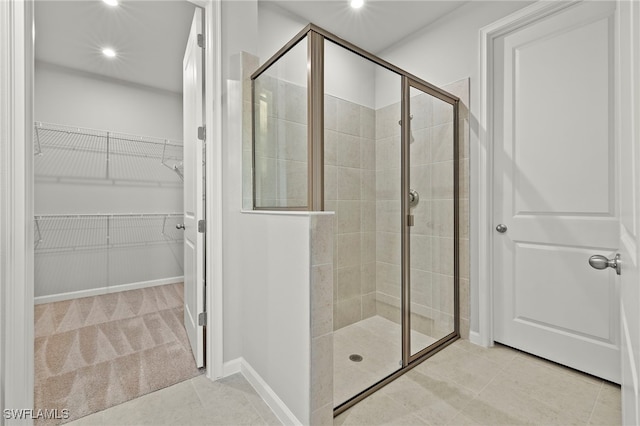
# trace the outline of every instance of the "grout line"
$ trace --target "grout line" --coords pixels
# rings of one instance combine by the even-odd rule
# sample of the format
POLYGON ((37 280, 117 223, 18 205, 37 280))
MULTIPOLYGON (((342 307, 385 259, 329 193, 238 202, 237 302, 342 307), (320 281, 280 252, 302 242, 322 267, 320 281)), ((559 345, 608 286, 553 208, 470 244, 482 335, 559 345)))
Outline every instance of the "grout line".
POLYGON ((193 382, 198 376, 190 379, 189 378, 189 382, 192 388, 196 395, 198 401, 202 410, 204 410, 205 409, 203 400, 199 393, 197 388, 193 382))
MULTIPOLYGON (((511 360, 505 363, 501 363, 493 362, 492 363, 499 366, 499 370, 497 374, 496 373, 483 388, 478 392, 477 396, 478 396, 492 383, 502 374, 505 372, 509 364, 510 364, 516 359, 515 355, 511 360)), ((482 357, 483 359, 487 360, 486 358, 482 357)))
POLYGON ((594 414, 596 406, 597 405, 603 390, 604 386, 604 382, 601 382, 599 391, 594 401, 593 406, 590 413, 586 425, 590 424, 594 414))
MULTIPOLYGON (((264 423, 265 425, 269 424, 266 418, 262 415, 261 410, 258 410, 256 406, 252 400, 254 398, 248 398, 243 392, 243 396, 253 410, 264 423)), ((259 401, 266 405, 264 406, 271 412, 273 416, 277 418, 275 414, 271 409, 264 401, 260 396, 257 392, 255 396, 259 399, 259 401)))
MULTIPOLYGON (((470 389, 465 386, 458 383, 454 381, 450 378, 445 376, 440 376, 437 371, 434 375, 448 385, 452 384, 465 390, 469 392, 474 396, 467 401, 468 402, 455 406, 458 410, 457 413, 445 424, 452 424, 448 422, 450 422, 460 415, 463 411, 472 401, 476 399, 479 394, 470 389)), ((420 419, 426 422, 427 424, 431 424, 428 419, 417 413, 416 416, 420 419)), ((412 371, 414 371, 419 374, 423 374, 416 370, 412 370, 405 374, 410 377, 412 371)), ((449 348, 446 348, 442 351, 445 351, 449 348)), ((429 362, 428 358, 425 363, 429 362)), ((402 401, 397 401, 400 402, 402 405, 402 401)), ((393 399, 395 398, 389 396, 393 399)), ((432 374, 435 372, 431 372, 432 374)))
MULTIPOLYGON (((544 401, 539 398, 529 395, 528 397, 533 400, 545 407, 548 407, 552 409, 557 409, 563 412, 568 415, 575 420, 580 420, 577 412, 573 411, 569 412, 569 411, 565 409, 561 409, 560 405, 554 405, 549 402, 544 401)), ((519 354, 508 363, 506 363, 504 368, 483 388, 481 392, 482 392, 499 376, 503 374, 507 375, 507 378, 510 378, 508 374, 506 374, 506 369, 507 365, 518 359, 519 354)), ((519 386, 515 388, 512 387, 512 390, 517 392, 518 391, 522 392, 521 387, 519 386)), ((599 395, 602 388, 602 381, 600 387, 598 394, 599 395)), ((549 362, 544 360, 542 361, 549 362)), ((594 405, 595 408, 595 402, 594 405)))

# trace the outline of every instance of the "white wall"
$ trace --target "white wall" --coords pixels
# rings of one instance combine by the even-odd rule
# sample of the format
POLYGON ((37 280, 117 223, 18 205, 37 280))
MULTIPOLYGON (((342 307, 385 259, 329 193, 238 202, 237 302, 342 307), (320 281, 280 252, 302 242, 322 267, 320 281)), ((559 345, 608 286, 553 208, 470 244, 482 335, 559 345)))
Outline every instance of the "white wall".
MULTIPOLYGON (((474 1, 466 4, 431 25, 380 53, 380 57, 421 78, 439 87, 464 78, 470 78, 470 136, 471 152, 478 139, 478 128, 476 116, 479 108, 478 100, 479 56, 479 29, 530 4, 526 1, 508 1, 496 2, 474 1)), ((478 295, 477 282, 474 278, 473 266, 471 272, 471 331, 478 331, 478 295)), ((395 95, 388 86, 379 85, 377 89, 377 105, 385 105, 391 102, 391 97, 395 95)), ((475 182, 470 182, 471 217, 478 214, 472 210, 477 187, 475 182)), ((472 260, 474 252, 473 248, 476 237, 472 228, 470 237, 472 249, 471 254, 472 260)))
POLYGON ((237 371, 234 367, 241 358, 261 380, 252 380, 262 393, 267 386, 267 397, 275 397, 286 405, 279 413, 287 412, 306 423, 310 416, 310 257, 309 248, 310 218, 308 214, 280 214, 242 213, 242 161, 243 135, 251 131, 250 122, 243 121, 243 104, 250 104, 250 93, 243 85, 243 57, 246 66, 252 55, 257 56, 259 42, 262 38, 258 31, 258 2, 254 0, 222 2, 222 28, 223 118, 222 122, 223 190, 223 224, 224 360, 226 373, 237 371))
POLYGON ((100 129, 145 136, 182 140, 182 94, 129 83, 37 61, 35 79, 35 120, 95 129, 100 129))
POLYGON ((244 241, 239 237, 244 225, 241 213, 242 201, 242 87, 241 51, 256 55, 258 42, 257 21, 257 12, 258 8, 256 0, 238 1, 222 1, 222 92, 223 104, 222 131, 223 145, 222 149, 223 163, 223 248, 224 348, 223 361, 228 362, 242 357, 244 303, 242 299, 243 277, 243 269, 252 266, 245 263, 244 253, 245 245, 252 244, 252 240, 244 241))
MULTIPOLYGON (((478 36, 479 29, 509 14, 526 6, 532 2, 516 0, 517 1, 472 1, 457 9, 430 25, 379 53, 378 56, 423 79, 439 87, 471 76, 472 99, 477 85, 479 51, 478 36)), ((392 103, 387 101, 388 88, 378 87, 378 104, 383 106, 392 103)))
POLYGON ((238 238, 244 242, 244 266, 242 275, 243 289, 243 357, 264 380, 300 421, 304 422, 309 419, 310 371, 310 253, 309 249, 310 217, 307 213, 289 215, 279 214, 245 213, 242 218, 243 226, 238 238))
POLYGON ((325 42, 325 93, 369 108, 375 109, 375 83, 376 71, 379 67, 372 62, 357 55, 331 42, 325 42))
POLYGON ((260 59, 261 63, 264 63, 297 34, 309 23, 302 18, 268 1, 258 1, 258 30, 259 38, 257 48, 257 55, 260 59))

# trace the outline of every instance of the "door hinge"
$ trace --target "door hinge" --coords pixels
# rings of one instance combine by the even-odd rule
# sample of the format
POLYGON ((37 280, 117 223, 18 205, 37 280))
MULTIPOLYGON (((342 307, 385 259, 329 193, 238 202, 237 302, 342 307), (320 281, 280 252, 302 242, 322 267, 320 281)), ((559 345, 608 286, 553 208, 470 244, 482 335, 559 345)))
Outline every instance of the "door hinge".
POLYGON ((198 314, 198 326, 206 326, 207 320, 207 312, 203 312, 198 314))
POLYGON ((205 48, 204 34, 198 34, 197 37, 197 45, 201 48, 205 48))
POLYGON ((197 135, 198 139, 204 141, 206 137, 206 127, 204 126, 200 126, 202 127, 198 127, 197 131, 197 135))
POLYGON ((206 221, 204 220, 199 220, 198 223, 198 232, 201 233, 205 233, 206 229, 206 221))

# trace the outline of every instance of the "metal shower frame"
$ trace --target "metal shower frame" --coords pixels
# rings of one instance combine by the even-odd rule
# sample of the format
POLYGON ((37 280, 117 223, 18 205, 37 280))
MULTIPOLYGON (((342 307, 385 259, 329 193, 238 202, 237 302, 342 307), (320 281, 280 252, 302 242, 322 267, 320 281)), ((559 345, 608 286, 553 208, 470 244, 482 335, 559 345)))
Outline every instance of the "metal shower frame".
POLYGON ((401 198, 401 245, 402 267, 401 300, 402 326, 402 367, 333 409, 334 415, 338 415, 402 375, 456 340, 460 337, 459 283, 460 279, 459 254, 459 98, 313 24, 309 24, 251 75, 252 91, 252 185, 254 210, 281 210, 324 211, 324 41, 328 40, 355 54, 399 75, 401 80, 401 194, 407 194, 401 198), (454 260, 454 331, 431 345, 412 355, 410 344, 410 237, 411 217, 409 208, 410 158, 411 131, 410 126, 410 91, 412 87, 451 105, 453 109, 453 218, 454 260), (307 36, 307 156, 308 166, 307 207, 256 207, 255 162, 255 80, 295 46, 307 36))

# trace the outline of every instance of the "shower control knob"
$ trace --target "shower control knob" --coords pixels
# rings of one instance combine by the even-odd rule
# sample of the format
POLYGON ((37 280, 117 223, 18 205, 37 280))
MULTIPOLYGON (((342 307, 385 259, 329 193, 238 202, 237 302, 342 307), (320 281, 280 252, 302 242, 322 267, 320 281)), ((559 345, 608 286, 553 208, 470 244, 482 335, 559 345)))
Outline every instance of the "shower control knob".
POLYGON ((500 233, 505 233, 507 230, 507 226, 503 224, 498 224, 496 227, 496 231, 500 233))
POLYGON ((410 208, 414 208, 418 205, 419 201, 419 194, 416 190, 412 189, 410 189, 409 194, 409 206, 410 208))
POLYGON ((176 229, 180 229, 184 230, 185 229, 185 225, 183 224, 176 224, 176 229))

